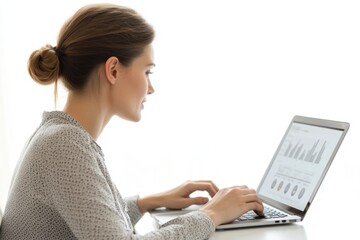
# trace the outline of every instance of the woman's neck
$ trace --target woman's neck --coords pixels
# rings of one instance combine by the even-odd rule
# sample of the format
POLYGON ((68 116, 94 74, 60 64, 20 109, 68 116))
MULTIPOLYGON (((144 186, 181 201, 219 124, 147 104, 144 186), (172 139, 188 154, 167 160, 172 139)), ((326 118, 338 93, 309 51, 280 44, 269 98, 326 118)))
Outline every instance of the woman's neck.
POLYGON ((95 141, 99 137, 103 129, 109 121, 111 117, 107 116, 106 107, 101 102, 98 98, 84 94, 69 93, 66 104, 64 108, 64 111, 74 118, 93 138, 95 141))

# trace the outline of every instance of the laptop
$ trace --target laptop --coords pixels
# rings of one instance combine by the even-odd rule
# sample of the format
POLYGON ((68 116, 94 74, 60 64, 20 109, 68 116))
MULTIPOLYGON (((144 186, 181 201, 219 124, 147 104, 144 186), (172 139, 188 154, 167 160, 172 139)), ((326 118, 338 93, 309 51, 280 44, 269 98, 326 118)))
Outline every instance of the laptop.
MULTIPOLYGON (((257 194, 263 202, 265 207, 264 216, 258 216, 252 211, 241 216, 233 222, 217 226, 217 230, 257 226, 262 226, 295 223, 303 220, 314 199, 317 192, 350 126, 349 123, 337 121, 306 117, 296 115, 292 119, 274 155, 263 176, 257 189, 257 194)), ((200 208, 197 206, 192 206, 186 209, 178 210, 159 209, 149 212, 159 226, 174 218, 200 208)))

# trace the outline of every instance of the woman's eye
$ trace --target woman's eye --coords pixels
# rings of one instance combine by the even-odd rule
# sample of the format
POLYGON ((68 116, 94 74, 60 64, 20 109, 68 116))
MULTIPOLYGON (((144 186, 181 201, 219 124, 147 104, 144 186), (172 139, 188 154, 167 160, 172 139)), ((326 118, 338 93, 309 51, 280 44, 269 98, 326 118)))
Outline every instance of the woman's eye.
POLYGON ((149 75, 152 74, 153 74, 153 72, 149 70, 149 71, 146 72, 146 75, 149 79, 149 75))

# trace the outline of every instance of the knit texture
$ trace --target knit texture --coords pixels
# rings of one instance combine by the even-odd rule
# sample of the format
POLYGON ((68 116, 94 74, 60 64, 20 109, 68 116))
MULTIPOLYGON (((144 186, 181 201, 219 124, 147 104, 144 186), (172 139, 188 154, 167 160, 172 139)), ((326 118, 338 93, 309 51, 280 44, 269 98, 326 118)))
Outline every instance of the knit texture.
MULTIPOLYGON (((126 198, 122 198, 111 178, 106 167, 102 150, 87 132, 70 116, 64 112, 57 111, 53 112, 44 112, 42 122, 25 146, 14 175, 1 225, 0 239, 4 240, 39 239, 131 239, 207 239, 215 229, 214 224, 206 214, 199 212, 195 212, 184 215, 168 223, 159 229, 141 236, 134 233, 134 226, 142 216, 136 204, 137 196, 126 198)), ((125 168, 127 164, 120 165, 125 168)))

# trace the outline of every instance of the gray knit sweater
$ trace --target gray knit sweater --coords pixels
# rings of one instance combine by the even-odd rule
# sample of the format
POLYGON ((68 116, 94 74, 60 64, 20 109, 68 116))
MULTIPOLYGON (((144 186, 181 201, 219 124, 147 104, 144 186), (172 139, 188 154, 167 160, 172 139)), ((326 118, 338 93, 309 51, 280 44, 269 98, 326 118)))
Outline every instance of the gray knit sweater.
MULTIPOLYGON (((171 221, 157 230, 141 236, 134 233, 134 225, 142 216, 136 204, 137 196, 123 199, 110 177, 104 161, 104 156, 101 149, 86 131, 70 116, 64 112, 44 112, 42 123, 32 136, 24 149, 15 172, 1 226, 0 240, 39 239, 88 239, 206 239, 211 235, 215 228, 214 224, 208 216, 200 212, 194 212, 183 216, 171 221)), ((126 167, 125 163, 121 166, 126 167)))

